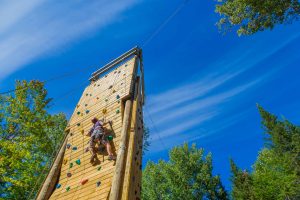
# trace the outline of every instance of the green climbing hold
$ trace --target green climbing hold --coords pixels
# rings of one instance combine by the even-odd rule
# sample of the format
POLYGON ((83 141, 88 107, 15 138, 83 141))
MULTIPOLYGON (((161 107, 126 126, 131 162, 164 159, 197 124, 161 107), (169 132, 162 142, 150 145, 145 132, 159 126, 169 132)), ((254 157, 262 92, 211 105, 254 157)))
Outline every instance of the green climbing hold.
POLYGON ((101 170, 101 166, 100 165, 97 169, 99 172, 101 170))
POLYGON ((73 167, 73 163, 70 163, 70 166, 68 167, 72 168, 73 167))
POLYGON ((80 123, 77 123, 77 126, 80 126, 80 123))
POLYGON ((110 141, 114 140, 113 139, 113 136, 111 135, 110 135, 106 138, 110 141))
POLYGON ((75 161, 76 163, 76 164, 80 165, 81 163, 80 159, 79 159, 75 161))
POLYGON ((70 190, 70 186, 69 185, 66 189, 66 191, 69 191, 70 190))
POLYGON ((116 114, 120 113, 120 110, 118 108, 116 111, 116 114))
POLYGON ((78 110, 77 115, 80 115, 80 111, 79 112, 78 110))
POLYGON ((88 96, 88 93, 86 93, 86 96, 88 96))

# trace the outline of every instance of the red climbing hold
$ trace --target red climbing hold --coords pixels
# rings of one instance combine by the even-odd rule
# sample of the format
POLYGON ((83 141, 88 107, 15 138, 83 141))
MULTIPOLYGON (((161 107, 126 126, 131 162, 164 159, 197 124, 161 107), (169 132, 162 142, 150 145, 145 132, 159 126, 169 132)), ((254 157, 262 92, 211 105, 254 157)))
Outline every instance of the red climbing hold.
POLYGON ((83 185, 88 182, 88 179, 84 179, 80 182, 81 184, 82 185, 83 185))

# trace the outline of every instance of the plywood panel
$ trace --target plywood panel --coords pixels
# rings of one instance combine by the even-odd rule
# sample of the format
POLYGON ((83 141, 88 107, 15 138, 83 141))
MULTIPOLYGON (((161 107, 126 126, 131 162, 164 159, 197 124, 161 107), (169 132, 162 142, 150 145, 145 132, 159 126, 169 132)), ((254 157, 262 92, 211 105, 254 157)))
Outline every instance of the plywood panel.
POLYGON ((58 183, 62 186, 54 190, 50 198, 58 200, 62 199, 66 200, 73 199, 107 199, 110 191, 112 178, 115 167, 115 162, 106 160, 108 157, 106 151, 97 153, 100 163, 94 166, 90 162, 90 152, 85 152, 90 138, 86 134, 92 126, 91 120, 95 117, 107 120, 112 120, 112 127, 106 125, 107 130, 113 131, 115 137, 111 143, 115 153, 119 146, 120 136, 122 125, 122 118, 123 100, 130 96, 131 89, 134 85, 133 76, 134 72, 135 58, 132 59, 113 70, 86 87, 71 117, 67 127, 73 135, 68 138, 67 144, 71 145, 70 149, 66 149, 64 157, 66 161, 62 166, 58 183), (85 179, 89 180, 82 186, 80 182, 85 179), (101 185, 97 187, 97 181, 101 181, 101 185), (80 158, 80 165, 75 163, 80 158), (106 109, 106 114, 102 113, 103 109, 106 109), (71 177, 67 177, 67 173, 71 173, 71 177), (72 150, 74 146, 78 150, 72 150), (74 163, 71 168, 70 163, 74 163), (69 192, 65 189, 69 187, 69 192), (84 134, 81 133, 83 129, 84 134))

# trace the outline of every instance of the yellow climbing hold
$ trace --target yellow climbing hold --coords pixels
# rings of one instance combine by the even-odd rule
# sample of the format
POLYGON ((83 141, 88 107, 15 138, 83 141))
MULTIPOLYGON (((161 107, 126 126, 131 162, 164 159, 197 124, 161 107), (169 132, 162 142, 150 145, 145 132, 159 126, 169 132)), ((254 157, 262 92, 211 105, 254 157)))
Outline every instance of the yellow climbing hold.
POLYGON ((81 130, 81 134, 84 134, 84 130, 81 130))
POLYGON ((103 114, 106 114, 107 113, 107 109, 104 108, 102 111, 103 114))
POLYGON ((67 158, 64 158, 63 163, 65 166, 67 164, 68 160, 67 158))

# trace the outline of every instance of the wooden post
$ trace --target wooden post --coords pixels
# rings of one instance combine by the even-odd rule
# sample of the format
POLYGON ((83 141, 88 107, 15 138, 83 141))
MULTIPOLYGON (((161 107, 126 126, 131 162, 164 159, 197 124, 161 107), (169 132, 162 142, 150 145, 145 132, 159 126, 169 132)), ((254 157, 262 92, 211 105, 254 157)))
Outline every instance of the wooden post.
POLYGON ((65 150, 67 141, 67 137, 65 137, 64 141, 60 149, 59 153, 58 153, 54 162, 49 173, 48 173, 47 177, 44 182, 42 187, 39 192, 37 197, 36 200, 48 200, 51 195, 53 190, 54 190, 58 177, 62 163, 65 150))
POLYGON ((132 185, 131 178, 132 180, 133 166, 133 156, 135 148, 136 128, 136 124, 137 110, 139 98, 140 86, 140 81, 141 80, 137 79, 136 83, 134 99, 132 113, 131 126, 128 144, 127 157, 125 172, 124 177, 124 181, 122 195, 122 200, 128 200, 130 195, 130 190, 132 185))
POLYGON ((132 100, 127 100, 125 104, 124 116, 123 121, 121 135, 120 143, 118 152, 117 157, 115 170, 113 178, 111 190, 109 199, 112 200, 119 200, 120 191, 122 183, 122 179, 124 171, 124 165, 126 150, 126 145, 130 126, 131 116, 132 100))

